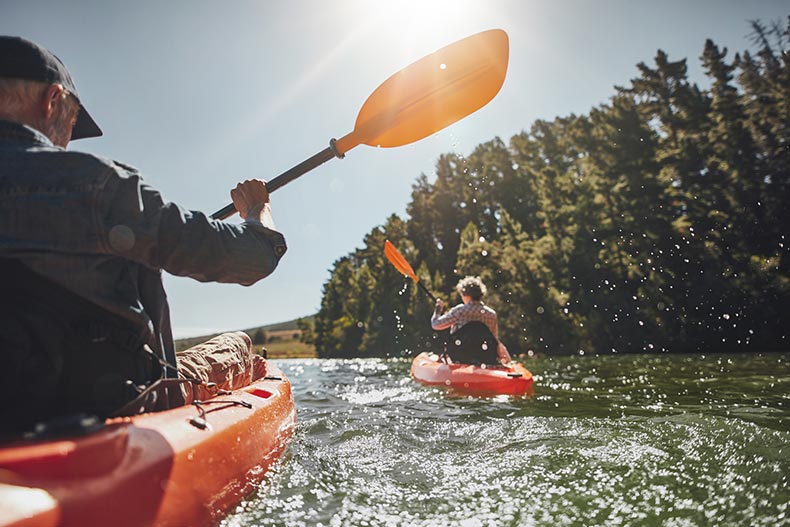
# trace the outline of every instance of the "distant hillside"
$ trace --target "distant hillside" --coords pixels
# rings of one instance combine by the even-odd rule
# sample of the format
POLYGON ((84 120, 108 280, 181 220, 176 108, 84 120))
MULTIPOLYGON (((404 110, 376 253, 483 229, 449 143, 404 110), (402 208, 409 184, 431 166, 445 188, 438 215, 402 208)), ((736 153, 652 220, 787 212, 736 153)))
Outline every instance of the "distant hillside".
MULTIPOLYGON (((243 330, 253 339, 253 352, 260 353, 265 346, 269 358, 295 358, 316 357, 314 346, 300 342, 301 331, 297 324, 298 319, 251 328, 243 330)), ((218 333, 208 335, 175 340, 176 351, 181 351, 206 341, 218 335, 218 333)), ((315 315, 300 318, 311 323, 315 315)))
MULTIPOLYGON (((294 319, 294 320, 272 324, 249 329, 244 331, 248 333, 248 334, 252 334, 260 329, 268 331, 294 330, 298 329, 297 322, 300 319, 294 319)), ((303 320, 310 321, 314 318, 314 314, 313 316, 301 317, 303 320)))

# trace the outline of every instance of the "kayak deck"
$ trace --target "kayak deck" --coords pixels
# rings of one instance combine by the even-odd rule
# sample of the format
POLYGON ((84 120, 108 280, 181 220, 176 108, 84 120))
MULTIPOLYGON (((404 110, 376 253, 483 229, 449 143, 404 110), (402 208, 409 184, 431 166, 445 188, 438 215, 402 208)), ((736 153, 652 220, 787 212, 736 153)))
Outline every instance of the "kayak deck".
POLYGON ((411 370, 411 377, 423 384, 437 386, 445 386, 456 392, 475 394, 492 394, 523 395, 531 393, 533 385, 533 378, 531 373, 518 362, 509 367, 483 367, 465 364, 448 364, 441 361, 437 355, 424 352, 413 359, 411 370))
POLYGON ((248 386, 202 403, 204 421, 199 420, 201 410, 193 405, 131 417, 108 419, 102 429, 84 436, 42 441, 22 441, 0 446, 0 526, 69 526, 110 525, 114 527, 148 525, 208 525, 216 523, 253 489, 285 449, 295 427, 296 412, 289 381, 276 366, 267 362, 267 376, 248 386))

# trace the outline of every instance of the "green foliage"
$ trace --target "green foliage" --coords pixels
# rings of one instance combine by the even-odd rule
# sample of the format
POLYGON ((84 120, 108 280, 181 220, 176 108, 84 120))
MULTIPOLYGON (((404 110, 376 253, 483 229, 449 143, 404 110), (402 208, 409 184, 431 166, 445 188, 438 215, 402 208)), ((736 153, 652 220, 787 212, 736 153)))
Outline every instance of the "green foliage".
POLYGON ((267 341, 267 335, 266 331, 262 328, 258 328, 251 336, 253 344, 265 344, 267 341))
POLYGON ((303 344, 313 345, 315 341, 315 337, 314 322, 313 318, 300 318, 296 320, 296 326, 300 333, 299 339, 303 344))
POLYGON ((786 315, 790 306, 787 227, 790 198, 790 26, 752 24, 755 49, 727 59, 727 51, 707 40, 700 59, 711 85, 703 90, 688 81, 686 59, 674 61, 659 49, 652 64, 638 63, 639 76, 617 90, 608 103, 592 109, 589 114, 536 122, 506 144, 498 138, 478 146, 468 157, 448 153, 437 159, 435 177, 422 176, 414 183, 407 221, 394 215, 366 236, 363 248, 335 262, 311 336, 321 357, 398 356, 436 347, 437 336, 430 328, 431 303, 408 278, 401 277, 383 256, 383 241, 390 239, 412 265, 423 284, 450 303, 455 302, 454 284, 465 274, 480 275, 490 289, 485 301, 499 312, 501 336, 513 353, 537 353, 787 350, 786 315))

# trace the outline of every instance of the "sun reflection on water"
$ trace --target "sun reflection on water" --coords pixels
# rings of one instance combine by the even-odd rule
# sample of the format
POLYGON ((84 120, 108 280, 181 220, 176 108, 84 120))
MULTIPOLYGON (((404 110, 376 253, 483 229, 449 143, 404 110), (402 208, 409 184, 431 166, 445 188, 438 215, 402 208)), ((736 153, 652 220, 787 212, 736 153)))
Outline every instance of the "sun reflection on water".
POLYGON ((283 361, 279 363, 293 383, 299 411, 297 434, 286 456, 257 492, 223 523, 224 527, 276 525, 303 526, 367 526, 692 525, 778 525, 784 521, 790 493, 786 474, 790 473, 789 356, 769 355, 726 359, 666 356, 535 360, 527 364, 538 376, 534 397, 521 399, 505 397, 480 398, 449 396, 443 389, 422 387, 408 379, 408 360, 283 361))

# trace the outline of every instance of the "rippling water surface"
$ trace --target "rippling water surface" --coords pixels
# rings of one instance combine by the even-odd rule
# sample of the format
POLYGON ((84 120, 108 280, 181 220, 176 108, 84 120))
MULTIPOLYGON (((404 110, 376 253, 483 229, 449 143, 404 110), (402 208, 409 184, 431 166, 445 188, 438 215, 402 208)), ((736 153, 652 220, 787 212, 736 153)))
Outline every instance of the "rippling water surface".
POLYGON ((524 363, 536 376, 535 393, 529 398, 473 398, 449 395, 440 388, 423 387, 409 379, 409 360, 294 360, 276 361, 292 381, 298 410, 298 429, 287 454, 259 489, 222 526, 420 526, 647 525, 680 526, 721 525, 756 526, 790 525, 790 354, 753 355, 565 357, 528 360, 524 363))

